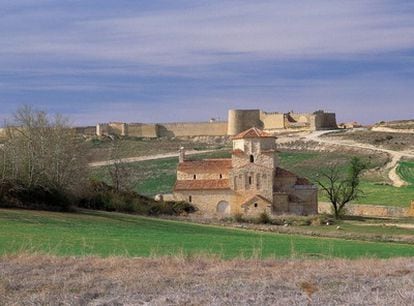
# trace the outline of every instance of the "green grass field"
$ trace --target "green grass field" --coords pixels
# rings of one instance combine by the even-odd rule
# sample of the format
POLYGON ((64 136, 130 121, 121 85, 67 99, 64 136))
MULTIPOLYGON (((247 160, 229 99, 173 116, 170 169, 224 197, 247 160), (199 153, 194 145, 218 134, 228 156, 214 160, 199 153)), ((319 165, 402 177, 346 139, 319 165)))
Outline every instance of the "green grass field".
MULTIPOLYGON (((168 158, 165 159, 146 161, 129 164, 133 177, 133 187, 135 191, 145 195, 152 196, 158 193, 171 193, 174 185, 176 176, 177 158, 168 158)), ((326 166, 328 162, 336 162, 343 171, 347 171, 346 164, 350 157, 349 155, 342 153, 338 153, 326 152, 322 153, 312 152, 279 152, 280 166, 306 177, 310 178, 326 166)), ((361 181, 361 188, 365 194, 356 202, 363 204, 368 204, 389 205, 402 207, 406 207, 414 197, 414 186, 410 186, 398 188, 388 185, 384 185, 382 177, 378 176, 374 178, 368 177, 363 177, 361 181)), ((190 157, 195 159, 208 158, 221 158, 230 157, 229 153, 225 151, 197 155, 190 157)), ((371 158, 362 155, 361 157, 370 161, 370 168, 374 168, 382 166, 386 161, 384 158, 371 158)), ((93 175, 97 179, 110 180, 105 169, 106 168, 96 168, 93 175)), ((321 195, 321 200, 326 201, 326 197, 321 195)))
POLYGON ((414 162, 412 161, 401 161, 398 166, 397 168, 397 172, 400 177, 405 181, 413 185, 414 185, 414 162))
POLYGON ((216 254, 224 258, 243 257, 313 257, 320 258, 341 257, 348 258, 371 257, 386 258, 400 256, 414 256, 414 246, 406 244, 369 242, 338 239, 318 238, 295 235, 256 232, 244 230, 232 229, 156 219, 117 213, 95 212, 71 213, 58 213, 20 210, 10 210, 0 209, 0 254, 5 254, 17 252, 44 252, 57 255, 142 256, 193 254, 216 254))

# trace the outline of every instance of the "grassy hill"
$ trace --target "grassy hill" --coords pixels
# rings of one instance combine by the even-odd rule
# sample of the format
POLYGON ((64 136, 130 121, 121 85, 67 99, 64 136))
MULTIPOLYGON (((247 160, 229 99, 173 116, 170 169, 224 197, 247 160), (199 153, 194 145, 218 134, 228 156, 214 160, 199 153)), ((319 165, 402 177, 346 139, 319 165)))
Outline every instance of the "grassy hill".
POLYGON ((337 257, 348 258, 371 257, 386 258, 404 256, 414 256, 414 245, 405 244, 355 241, 340 239, 318 238, 294 235, 267 233, 193 224, 115 213, 98 212, 66 213, 59 213, 2 209, 0 213, 0 255, 23 252, 38 252, 61 255, 90 255, 109 256, 114 255, 137 256, 190 254, 217 254, 223 258, 246 257, 307 257, 326 258, 337 257))
MULTIPOLYGON (((131 171, 134 190, 142 194, 152 196, 158 193, 168 193, 172 192, 176 177, 176 170, 178 162, 178 158, 165 158, 167 159, 152 160, 128 164, 128 166, 131 171)), ((294 172, 306 177, 311 177, 317 173, 322 169, 330 162, 334 162, 338 163, 343 171, 346 171, 346 165, 350 157, 348 153, 328 152, 281 152, 279 155, 281 166, 294 172)), ((361 186, 364 194, 357 202, 361 204, 373 204, 388 205, 406 207, 414 197, 414 186, 410 186, 398 188, 388 185, 384 185, 384 178, 379 175, 372 175, 362 178, 361 186)), ((372 156, 361 153, 360 157, 370 162, 370 168, 373 169, 380 167, 387 161, 384 155, 372 156)), ((213 153, 196 155, 190 158, 219 158, 230 157, 230 153, 223 151, 213 153)), ((106 169, 103 167, 94 169, 93 176, 97 179, 103 179, 109 182, 109 177, 106 169)), ((321 197, 322 201, 327 199, 321 197)))

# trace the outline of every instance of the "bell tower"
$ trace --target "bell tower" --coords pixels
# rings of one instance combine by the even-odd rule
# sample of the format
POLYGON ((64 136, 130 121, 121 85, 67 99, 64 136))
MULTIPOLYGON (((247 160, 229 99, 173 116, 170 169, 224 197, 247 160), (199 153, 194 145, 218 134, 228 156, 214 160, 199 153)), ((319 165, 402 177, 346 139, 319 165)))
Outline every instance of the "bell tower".
POLYGON ((273 182, 278 160, 275 154, 276 147, 275 136, 268 134, 257 128, 252 128, 233 137, 233 150, 232 159, 231 186, 234 191, 241 193, 250 193, 259 194, 272 201, 273 193, 273 182))

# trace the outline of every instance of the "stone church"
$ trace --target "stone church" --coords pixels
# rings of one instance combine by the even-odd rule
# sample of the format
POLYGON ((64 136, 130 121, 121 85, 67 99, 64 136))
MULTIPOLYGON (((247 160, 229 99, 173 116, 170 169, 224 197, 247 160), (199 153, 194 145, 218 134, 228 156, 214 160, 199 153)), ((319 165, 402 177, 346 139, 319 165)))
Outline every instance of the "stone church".
POLYGON ((224 216, 239 213, 250 216, 255 216, 265 211, 271 214, 291 214, 304 215, 317 214, 317 187, 304 178, 300 177, 289 171, 279 167, 278 158, 276 152, 276 137, 254 127, 232 137, 233 144, 232 157, 227 159, 215 159, 193 160, 186 159, 184 150, 180 149, 180 157, 177 172, 177 179, 173 193, 174 199, 190 202, 198 208, 199 213, 209 216, 224 216))

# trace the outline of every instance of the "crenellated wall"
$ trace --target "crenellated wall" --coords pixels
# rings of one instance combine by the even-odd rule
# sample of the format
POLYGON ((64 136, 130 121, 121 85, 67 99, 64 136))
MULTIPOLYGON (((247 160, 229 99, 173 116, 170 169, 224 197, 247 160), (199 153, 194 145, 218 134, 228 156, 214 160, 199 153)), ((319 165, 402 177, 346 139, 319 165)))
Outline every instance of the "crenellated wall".
POLYGON ((131 123, 133 124, 120 123, 98 124, 96 128, 96 135, 100 136, 112 134, 112 135, 116 135, 151 138, 162 137, 177 137, 200 136, 223 136, 227 135, 227 122, 210 122, 190 123, 177 123, 155 124, 131 123))
POLYGON ((258 109, 231 109, 228 113, 228 121, 197 122, 161 123, 153 124, 112 122, 108 123, 98 124, 96 128, 96 135, 106 135, 110 134, 128 136, 156 138, 157 137, 180 137, 203 136, 233 136, 252 127, 257 127, 271 132, 277 130, 298 128, 310 130, 329 129, 337 128, 335 113, 326 113, 322 111, 317 111, 313 113, 294 113, 264 112, 258 109))
POLYGON ((263 128, 263 123, 261 120, 261 111, 258 109, 243 110, 235 109, 231 109, 228 113, 228 121, 227 134, 231 136, 235 135, 243 131, 253 127, 263 128))

